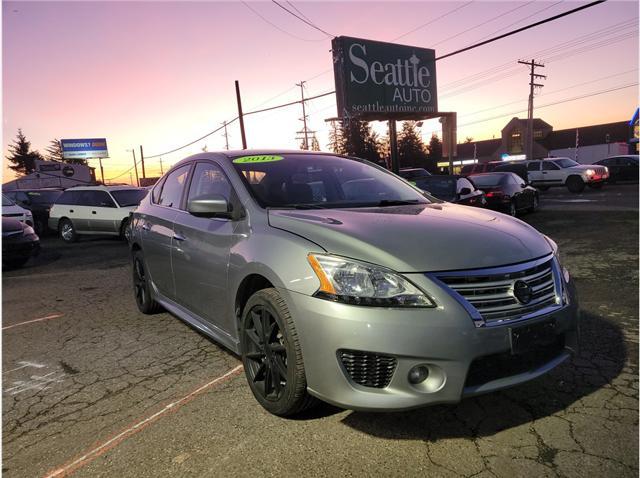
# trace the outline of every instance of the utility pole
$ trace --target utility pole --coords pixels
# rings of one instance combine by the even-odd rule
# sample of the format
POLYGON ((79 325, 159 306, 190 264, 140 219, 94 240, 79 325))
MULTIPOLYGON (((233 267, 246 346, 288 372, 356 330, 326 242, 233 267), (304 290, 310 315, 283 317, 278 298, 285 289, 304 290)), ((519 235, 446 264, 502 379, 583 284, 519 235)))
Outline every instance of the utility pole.
POLYGON ((145 166, 144 159, 143 148, 141 144, 140 147, 141 162, 142 172, 142 178, 145 179, 146 177, 145 170, 145 166))
POLYGON ((160 168, 161 176, 164 174, 163 171, 163 163, 161 155, 159 160, 160 164, 160 168))
POLYGON ((241 133, 242 145, 242 149, 247 149, 247 146, 245 133, 244 120, 243 116, 241 98, 240 94, 239 81, 235 79, 236 99, 237 99, 238 115, 241 133))
POLYGON ((533 104, 534 92, 535 87, 541 87, 545 86, 534 82, 537 79, 546 79, 546 75, 535 74, 535 67, 544 67, 543 64, 536 63, 534 59, 529 62, 519 60, 518 63, 526 65, 530 67, 530 91, 528 105, 527 141, 526 144, 526 156, 528 160, 534 159, 533 156, 533 116, 534 108, 533 104))
POLYGON ((139 188, 140 185, 137 167, 137 164, 135 154, 135 149, 127 150, 127 151, 131 151, 133 155, 133 159, 135 172, 136 180, 136 184, 139 188))
POLYGON ((296 86, 300 86, 301 90, 302 117, 300 120, 303 121, 303 129, 296 134, 302 135, 296 138, 296 140, 303 140, 303 145, 302 149, 309 150, 309 133, 315 134, 315 131, 308 130, 307 125, 307 118, 305 106, 304 91, 304 87, 305 81, 301 81, 300 83, 296 83, 296 86))
POLYGON ((224 130, 225 146, 226 150, 229 150, 228 136, 227 127, 227 122, 225 121, 221 124, 223 124, 224 130))

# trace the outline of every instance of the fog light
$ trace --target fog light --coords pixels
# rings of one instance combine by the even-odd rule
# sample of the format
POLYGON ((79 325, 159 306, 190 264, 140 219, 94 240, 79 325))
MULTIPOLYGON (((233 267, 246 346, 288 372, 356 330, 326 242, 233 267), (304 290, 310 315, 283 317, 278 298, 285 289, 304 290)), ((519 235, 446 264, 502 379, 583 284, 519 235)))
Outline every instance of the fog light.
POLYGON ((411 369, 408 376, 409 382, 412 384, 418 384, 426 380, 429 374, 429 370, 427 367, 420 365, 421 366, 416 366, 411 369))

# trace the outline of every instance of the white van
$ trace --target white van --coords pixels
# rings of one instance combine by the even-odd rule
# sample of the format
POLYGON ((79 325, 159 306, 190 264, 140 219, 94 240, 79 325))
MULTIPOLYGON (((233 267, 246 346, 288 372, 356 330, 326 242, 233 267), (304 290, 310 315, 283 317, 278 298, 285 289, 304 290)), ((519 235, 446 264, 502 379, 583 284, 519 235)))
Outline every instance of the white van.
POLYGON ((66 242, 75 242, 80 235, 119 235, 124 239, 128 239, 129 229, 129 213, 135 209, 148 192, 146 189, 128 186, 90 186, 86 187, 75 187, 68 189, 57 199, 50 212, 49 227, 58 232, 61 238, 66 242))

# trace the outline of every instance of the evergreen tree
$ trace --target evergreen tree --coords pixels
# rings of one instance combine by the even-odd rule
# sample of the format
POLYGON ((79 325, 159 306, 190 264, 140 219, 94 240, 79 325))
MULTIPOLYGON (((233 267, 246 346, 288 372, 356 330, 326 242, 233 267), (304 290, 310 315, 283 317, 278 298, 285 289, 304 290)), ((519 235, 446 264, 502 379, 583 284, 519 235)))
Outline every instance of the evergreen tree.
POLYGON ((353 156, 368 160, 378 164, 381 159, 379 149, 379 144, 378 135, 372 129, 369 123, 352 118, 347 121, 344 121, 341 126, 341 154, 353 156))
POLYGON ((428 165, 427 170, 433 173, 437 171, 437 163, 442 160, 442 144, 438 136, 434 134, 431 138, 428 149, 428 165))
POLYGON ((42 160, 43 158, 39 152, 31 149, 31 143, 26 138, 21 129, 19 129, 16 138, 9 147, 10 155, 5 158, 10 162, 9 168, 24 175, 32 173, 35 169, 35 160, 42 160))
POLYGON ((342 127, 335 121, 331 121, 331 129, 329 133, 329 140, 328 147, 333 153, 338 154, 345 154, 343 146, 342 127))
POLYGON ((474 139, 473 137, 469 136, 468 135, 465 139, 464 143, 467 144, 472 143, 474 139))
POLYGON ((311 150, 314 151, 320 151, 320 146, 316 136, 314 133, 311 143, 311 150))
POLYGON ((45 149, 46 154, 45 159, 49 161, 62 162, 66 162, 63 156, 63 152, 62 147, 60 142, 57 138, 50 141, 50 145, 45 149))
POLYGON ((427 149, 417 129, 416 121, 404 121, 402 125, 402 129, 398 137, 398 157, 400 167, 427 167, 428 158, 427 149))

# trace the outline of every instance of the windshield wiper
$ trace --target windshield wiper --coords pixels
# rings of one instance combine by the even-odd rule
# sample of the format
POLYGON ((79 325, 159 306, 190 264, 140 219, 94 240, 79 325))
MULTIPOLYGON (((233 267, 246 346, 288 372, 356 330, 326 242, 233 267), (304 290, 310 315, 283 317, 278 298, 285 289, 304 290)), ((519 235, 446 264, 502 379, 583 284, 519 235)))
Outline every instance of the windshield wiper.
POLYGON ((327 209, 327 207, 323 205, 317 204, 284 204, 286 205, 273 206, 270 208, 277 209, 297 209, 301 210, 316 209, 327 209))
POLYGON ((422 203, 418 200, 416 199, 414 200, 382 200, 376 205, 379 207, 389 206, 404 205, 413 205, 422 203))

